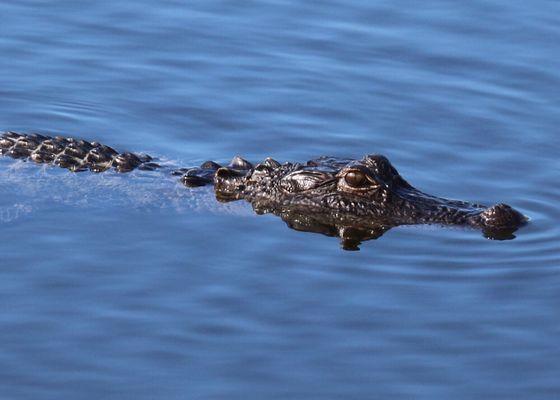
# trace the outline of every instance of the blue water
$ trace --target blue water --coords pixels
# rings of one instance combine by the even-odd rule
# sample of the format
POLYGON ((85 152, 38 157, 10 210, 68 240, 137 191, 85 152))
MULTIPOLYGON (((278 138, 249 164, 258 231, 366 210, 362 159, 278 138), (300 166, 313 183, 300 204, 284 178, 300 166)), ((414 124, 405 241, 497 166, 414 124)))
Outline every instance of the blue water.
POLYGON ((510 241, 490 241, 474 230, 421 226, 394 228, 377 240, 365 242, 357 253, 342 250, 336 238, 290 230, 277 216, 256 216, 247 203, 216 203, 210 189, 188 190, 161 172, 78 174, 9 159, 0 159, 0 399, 557 399, 560 395, 560 234, 559 187, 560 160, 560 3, 553 1, 471 1, 467 2, 347 1, 101 1, 93 2, 16 0, 0 2, 0 129, 51 132, 97 140, 122 150, 147 152, 172 165, 188 166, 210 159, 223 162, 238 154, 255 161, 271 156, 281 161, 304 161, 317 155, 360 157, 366 153, 385 153, 405 178, 425 192, 489 204, 506 201, 532 218, 510 241))

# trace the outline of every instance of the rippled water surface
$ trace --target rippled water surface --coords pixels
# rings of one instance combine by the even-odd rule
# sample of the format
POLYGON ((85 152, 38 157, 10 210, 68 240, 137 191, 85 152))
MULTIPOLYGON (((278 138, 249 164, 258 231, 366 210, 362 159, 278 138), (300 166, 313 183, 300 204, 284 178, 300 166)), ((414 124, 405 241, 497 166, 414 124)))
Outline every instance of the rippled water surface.
POLYGON ((560 127, 560 4, 554 1, 382 2, 360 1, 107 1, 89 2, 24 0, 0 2, 0 123, 2 129, 61 133, 101 141, 119 149, 149 153, 172 165, 189 166, 208 159, 224 162, 238 153, 256 162, 270 156, 279 160, 303 161, 323 154, 358 158, 367 153, 384 153, 412 184, 432 194, 493 204, 506 201, 532 218, 510 241, 488 241, 478 231, 430 226, 396 227, 377 240, 364 242, 358 252, 343 251, 336 238, 291 230, 275 215, 256 216, 247 203, 217 203, 209 189, 188 190, 162 172, 81 174, 0 158, 0 397, 8 399, 324 399, 494 398, 553 399, 560 397, 560 236, 559 219, 560 127))

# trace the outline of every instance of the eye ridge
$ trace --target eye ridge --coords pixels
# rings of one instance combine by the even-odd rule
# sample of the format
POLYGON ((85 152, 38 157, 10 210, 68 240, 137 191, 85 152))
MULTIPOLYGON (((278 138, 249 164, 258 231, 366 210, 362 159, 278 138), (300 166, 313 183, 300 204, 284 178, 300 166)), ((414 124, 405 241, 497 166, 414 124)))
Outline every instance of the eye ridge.
POLYGON ((359 171, 349 171, 349 172, 345 174, 344 179, 346 183, 350 186, 355 188, 359 188, 364 186, 367 184, 368 180, 366 176, 363 172, 359 171))

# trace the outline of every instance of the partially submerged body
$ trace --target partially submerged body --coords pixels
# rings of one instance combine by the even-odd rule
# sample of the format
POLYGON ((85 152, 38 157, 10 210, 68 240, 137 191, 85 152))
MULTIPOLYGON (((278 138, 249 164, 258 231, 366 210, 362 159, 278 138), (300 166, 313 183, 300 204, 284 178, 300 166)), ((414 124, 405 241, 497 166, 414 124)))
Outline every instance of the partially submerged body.
MULTIPOLYGON (((490 207, 464 201, 450 200, 426 194, 415 188, 402 178, 386 157, 379 155, 368 155, 359 160, 323 157, 303 163, 280 163, 269 158, 256 166, 237 156, 227 167, 208 160, 197 168, 180 168, 170 171, 175 175, 180 175, 182 183, 188 187, 214 184, 216 198, 221 201, 245 200, 251 203, 257 213, 271 213, 279 215, 291 228, 341 237, 344 248, 353 249, 362 241, 379 237, 390 228, 400 225, 423 224, 462 225, 481 229, 488 238, 503 239, 513 238, 512 233, 528 221, 526 217, 506 204, 498 204, 490 207)), ((135 169, 153 170, 161 167, 149 156, 118 152, 102 144, 69 138, 6 132, 0 138, 0 152, 8 156, 57 165, 75 171, 101 172, 110 169, 125 173, 135 169)))

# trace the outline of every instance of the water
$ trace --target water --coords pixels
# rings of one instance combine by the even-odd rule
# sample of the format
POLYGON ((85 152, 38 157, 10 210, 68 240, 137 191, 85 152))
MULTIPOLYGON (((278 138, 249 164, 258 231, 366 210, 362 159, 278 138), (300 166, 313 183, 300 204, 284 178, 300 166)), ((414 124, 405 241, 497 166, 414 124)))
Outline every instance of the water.
POLYGON ((8 399, 183 399, 494 398, 553 399, 560 395, 559 296, 560 283, 559 172, 560 5, 555 1, 399 2, 341 1, 182 1, 88 2, 24 0, 0 3, 0 118, 2 129, 55 132, 101 141, 117 148, 153 154, 170 164, 189 166, 208 159, 226 161, 237 153, 256 161, 269 157, 300 162, 321 154, 360 157, 365 153, 385 153, 408 181, 429 193, 485 203, 508 202, 532 218, 513 241, 485 240, 478 231, 424 226, 394 228, 377 240, 363 243, 359 252, 342 251, 336 238, 290 230, 277 216, 255 216, 247 203, 218 204, 207 188, 190 192, 162 173, 75 174, 6 159, 0 160, 0 305, 0 397, 8 399))

